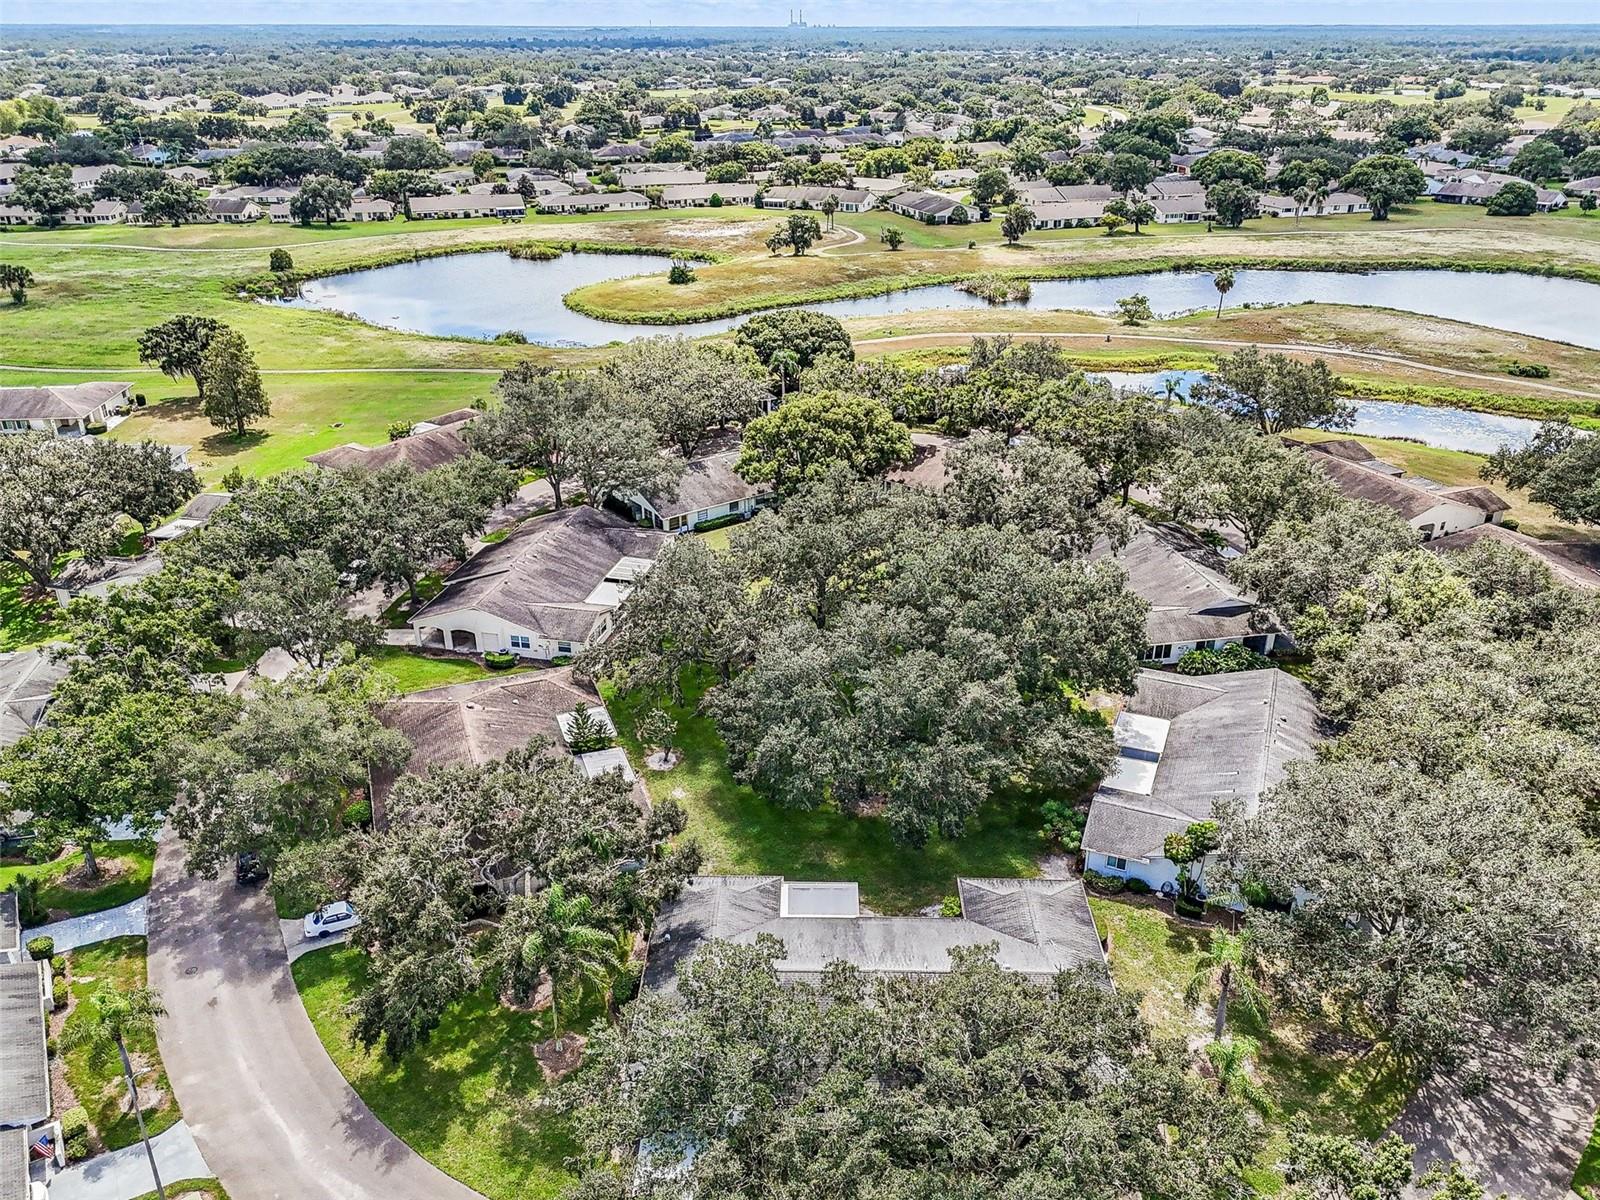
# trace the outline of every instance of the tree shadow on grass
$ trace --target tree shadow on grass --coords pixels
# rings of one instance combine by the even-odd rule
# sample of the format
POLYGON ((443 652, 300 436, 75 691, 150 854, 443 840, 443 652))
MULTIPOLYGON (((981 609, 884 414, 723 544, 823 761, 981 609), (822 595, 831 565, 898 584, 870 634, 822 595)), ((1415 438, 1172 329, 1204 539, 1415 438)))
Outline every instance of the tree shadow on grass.
POLYGON ((263 430, 247 430, 242 437, 238 436, 231 430, 209 435, 201 440, 200 447, 208 458, 220 459, 242 454, 257 449, 269 439, 271 434, 263 430))

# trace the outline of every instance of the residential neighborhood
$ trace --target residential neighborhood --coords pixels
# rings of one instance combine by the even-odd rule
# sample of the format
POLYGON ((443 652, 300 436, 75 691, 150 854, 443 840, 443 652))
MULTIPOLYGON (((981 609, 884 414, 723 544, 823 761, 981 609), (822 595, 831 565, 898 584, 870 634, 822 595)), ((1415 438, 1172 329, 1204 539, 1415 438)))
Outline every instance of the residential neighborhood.
POLYGON ((317 14, 245 0, 223 12, 162 0, 131 16, 87 0, 11 0, 0 66, 0 1200, 816 1200, 1000 1196, 1069 1200, 1600 1200, 1600 218, 1600 46, 1571 6, 1346 8, 1268 19, 1229 0, 1205 11, 759 9, 719 0, 669 13, 635 0, 586 14, 481 4, 317 14))

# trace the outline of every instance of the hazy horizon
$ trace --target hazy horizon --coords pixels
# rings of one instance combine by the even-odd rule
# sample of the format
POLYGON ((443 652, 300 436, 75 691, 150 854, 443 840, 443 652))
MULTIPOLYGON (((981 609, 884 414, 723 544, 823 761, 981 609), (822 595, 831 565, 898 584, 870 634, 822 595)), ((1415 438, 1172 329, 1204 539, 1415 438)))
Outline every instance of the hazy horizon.
MULTIPOLYGON (((140 26, 450 28, 606 29, 663 28, 770 29, 784 27, 797 7, 784 0, 615 0, 604 8, 606 20, 596 21, 593 7, 562 10, 548 4, 494 4, 484 0, 381 0, 356 10, 312 0, 237 0, 223 9, 205 0, 7 0, 5 26, 135 27, 140 26)), ((1283 7, 1268 12, 1248 0, 1149 0, 1132 4, 1100 0, 1071 0, 1049 6, 1050 21, 1041 21, 1040 7, 1017 0, 926 0, 916 8, 916 22, 885 21, 894 7, 866 0, 837 0, 804 8, 806 23, 813 28, 886 29, 1000 28, 1076 29, 1137 28, 1405 27, 1596 26, 1595 0, 1531 0, 1514 6, 1503 0, 1326 0, 1324 4, 1283 7)))

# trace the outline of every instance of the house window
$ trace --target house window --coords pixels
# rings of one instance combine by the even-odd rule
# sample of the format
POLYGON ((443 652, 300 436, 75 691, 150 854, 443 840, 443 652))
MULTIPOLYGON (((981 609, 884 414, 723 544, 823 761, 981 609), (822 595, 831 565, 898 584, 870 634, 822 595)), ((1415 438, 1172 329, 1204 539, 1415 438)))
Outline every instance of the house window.
POLYGON ((1171 656, 1171 644, 1161 644, 1147 647, 1143 655, 1145 661, 1164 661, 1171 656))
POLYGON ((516 649, 527 650, 531 649, 531 640, 529 636, 525 635, 511 635, 509 640, 512 649, 516 649))
POLYGON ((1126 871, 1128 865, 1126 858, 1112 855, 1106 855, 1106 864, 1109 869, 1117 871, 1126 871))
POLYGON ((557 643, 557 653, 563 655, 570 655, 572 652, 572 643, 564 641, 557 643))

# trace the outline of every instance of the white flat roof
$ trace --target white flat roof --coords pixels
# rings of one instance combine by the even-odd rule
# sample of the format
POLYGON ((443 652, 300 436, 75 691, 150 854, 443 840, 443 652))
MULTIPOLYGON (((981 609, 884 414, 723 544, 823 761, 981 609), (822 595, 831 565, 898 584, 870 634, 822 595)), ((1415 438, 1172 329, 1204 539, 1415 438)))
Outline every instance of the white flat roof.
POLYGON ((1102 787, 1128 793, 1143 795, 1152 794, 1159 764, 1155 761, 1119 755, 1115 761, 1112 769, 1102 782, 1102 787))
POLYGON ((634 782, 635 776, 625 752, 618 747, 590 752, 574 756, 574 762, 587 778, 594 779, 610 771, 620 771, 624 779, 630 783, 634 782))
POLYGON ((1170 727, 1169 720, 1124 711, 1116 719, 1114 726, 1114 737, 1120 753, 1125 756, 1159 758, 1165 747, 1170 727))
POLYGON ((784 917, 855 918, 859 916, 858 885, 854 882, 786 882, 781 886, 780 915, 784 917))

